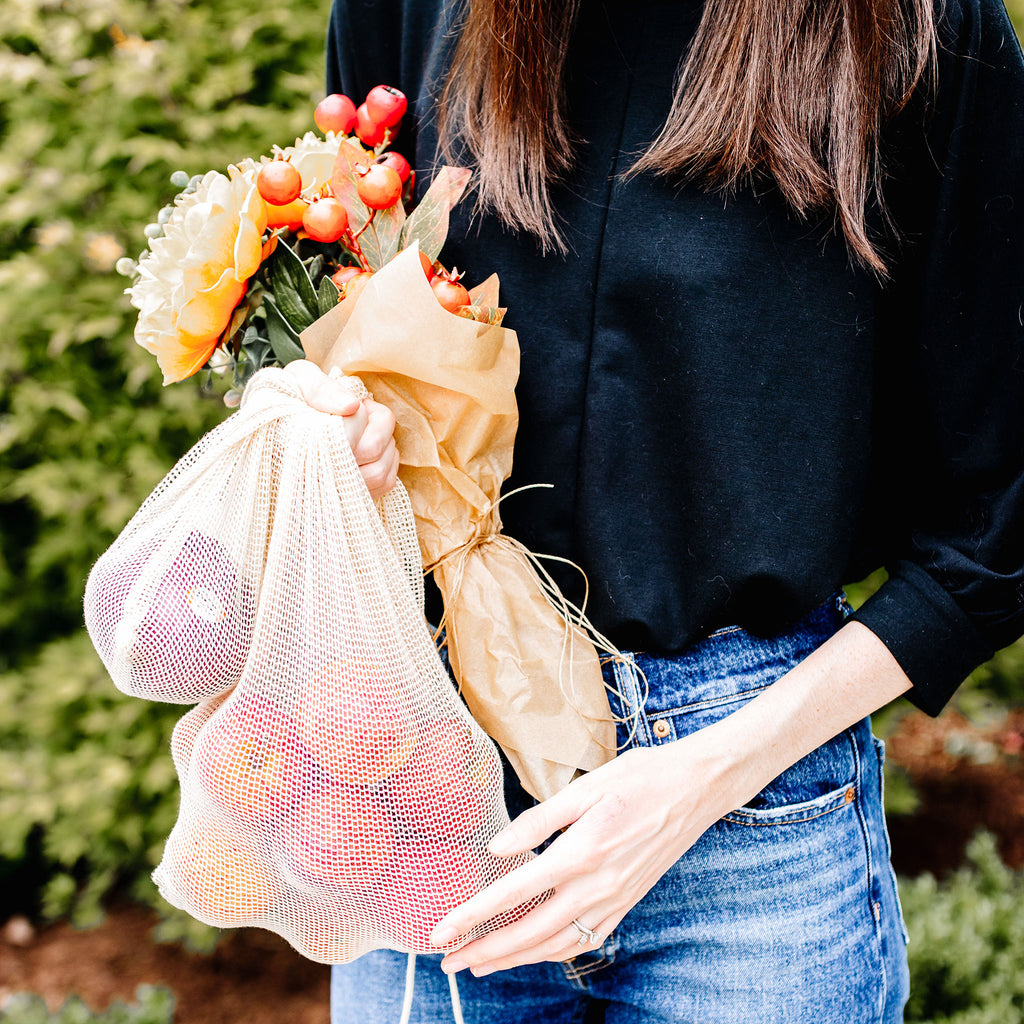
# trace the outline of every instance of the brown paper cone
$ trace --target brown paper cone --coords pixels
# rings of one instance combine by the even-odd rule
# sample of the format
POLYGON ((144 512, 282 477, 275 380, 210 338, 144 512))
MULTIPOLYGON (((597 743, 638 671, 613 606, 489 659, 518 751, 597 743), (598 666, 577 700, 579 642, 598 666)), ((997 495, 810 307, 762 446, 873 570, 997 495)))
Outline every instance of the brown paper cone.
POLYGON ((432 567, 444 598, 452 666, 468 704, 481 726, 502 746, 528 792, 542 800, 562 788, 578 769, 590 770, 615 756, 615 732, 595 646, 581 630, 570 625, 548 600, 535 570, 513 541, 501 536, 496 506, 502 483, 510 473, 518 414, 514 393, 520 356, 515 332, 452 315, 437 304, 412 246, 375 274, 354 302, 343 302, 300 336, 307 356, 327 371, 335 367, 361 378, 376 399, 394 412, 402 480, 412 500, 424 563, 432 567))

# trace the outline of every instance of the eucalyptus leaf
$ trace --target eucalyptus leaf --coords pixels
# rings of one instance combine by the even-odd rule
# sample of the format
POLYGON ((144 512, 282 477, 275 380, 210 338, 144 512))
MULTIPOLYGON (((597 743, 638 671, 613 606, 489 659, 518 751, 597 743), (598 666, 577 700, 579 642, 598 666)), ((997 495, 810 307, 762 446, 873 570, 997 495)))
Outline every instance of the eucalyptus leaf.
POLYGON ((338 303, 340 299, 340 291, 329 276, 324 276, 321 280, 318 292, 318 302, 319 314, 322 316, 331 311, 338 303))
POLYGON ((317 317, 316 313, 318 306, 316 290, 304 265, 296 253, 287 244, 279 244, 270 259, 269 274, 274 300, 289 325, 299 332, 309 326, 317 317))
POLYGON ((373 159, 358 146, 346 140, 340 143, 333 168, 331 186, 333 195, 344 204, 349 213, 351 229, 356 232, 365 224, 371 213, 358 196, 356 166, 368 164, 373 159))
POLYGON ((398 248, 403 250, 414 241, 418 241, 420 250, 432 260, 437 259, 446 238, 449 226, 449 212, 464 192, 470 177, 469 170, 444 166, 438 172, 427 191, 404 223, 399 237, 398 248))
POLYGON ((269 337, 269 343, 276 357, 283 366, 292 361, 305 358, 305 354, 302 348, 298 333, 291 326, 273 299, 268 294, 264 300, 264 307, 269 337))
POLYGON ((378 270, 398 253, 402 229, 406 221, 406 214, 400 202, 387 209, 377 211, 373 219, 360 237, 360 243, 369 264, 374 271, 378 270))

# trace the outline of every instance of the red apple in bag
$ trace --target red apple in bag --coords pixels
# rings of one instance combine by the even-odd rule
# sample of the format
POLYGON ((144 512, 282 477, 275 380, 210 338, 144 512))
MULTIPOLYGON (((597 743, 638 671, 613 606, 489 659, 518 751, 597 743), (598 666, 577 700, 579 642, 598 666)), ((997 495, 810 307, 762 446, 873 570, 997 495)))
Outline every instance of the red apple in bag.
POLYGON ((388 900, 386 929, 392 938, 404 946, 425 951, 430 949, 429 936, 441 918, 481 890, 484 882, 482 855, 459 843, 428 840, 404 842, 400 847, 391 868, 384 879, 388 900))
POLYGON ((332 782, 324 778, 307 792, 284 822, 282 828, 285 856, 294 873, 304 881, 330 888, 365 887, 378 881, 392 860, 395 844, 394 828, 385 807, 368 788, 332 782))
POLYGON ((408 762, 416 743, 417 735, 416 724, 398 688, 379 665, 356 659, 327 663, 301 692, 294 712, 302 741, 314 759, 334 781, 369 786, 387 778, 408 762))
POLYGON ((432 721, 422 726, 412 756, 403 767, 384 782, 382 791, 397 820, 410 830, 425 835, 444 837, 464 837, 476 831, 488 817, 500 807, 501 791, 496 782, 501 776, 501 769, 493 749, 487 743, 476 744, 470 726, 455 716, 432 721))
POLYGON ((195 741, 194 760, 203 792, 223 808, 245 822, 268 823, 281 818, 296 801, 313 769, 292 719, 272 701, 255 692, 237 692, 235 698, 207 721, 195 741))
POLYGON ((178 703, 194 703, 229 688, 242 673, 249 648, 255 611, 253 594, 243 581, 225 546, 213 538, 192 530, 159 580, 149 578, 150 561, 164 552, 155 542, 138 552, 135 562, 106 577, 100 590, 90 588, 86 603, 88 627, 118 687, 135 696, 178 703))

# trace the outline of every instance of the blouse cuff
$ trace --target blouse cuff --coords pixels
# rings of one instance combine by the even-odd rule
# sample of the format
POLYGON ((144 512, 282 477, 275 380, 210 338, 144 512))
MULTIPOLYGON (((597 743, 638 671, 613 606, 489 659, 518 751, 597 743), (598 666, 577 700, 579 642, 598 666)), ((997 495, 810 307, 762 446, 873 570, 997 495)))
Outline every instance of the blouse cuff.
POLYGON ((923 570, 913 563, 901 562, 894 566, 890 578, 850 618, 868 627, 887 647, 914 685, 906 696, 918 708, 932 716, 937 716, 958 687, 973 670, 993 655, 994 651, 949 594, 923 570))

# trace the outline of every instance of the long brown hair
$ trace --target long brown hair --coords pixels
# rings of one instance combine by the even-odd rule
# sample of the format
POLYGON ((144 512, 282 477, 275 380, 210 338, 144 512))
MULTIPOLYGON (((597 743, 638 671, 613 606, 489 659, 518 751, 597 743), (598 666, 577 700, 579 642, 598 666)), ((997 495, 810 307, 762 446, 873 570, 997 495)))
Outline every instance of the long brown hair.
MULTIPOLYGON (((935 27, 931 0, 706 0, 699 26, 679 69, 672 108, 660 133, 628 172, 681 176, 727 192, 765 175, 774 180, 790 207, 801 217, 825 210, 835 214, 854 259, 884 277, 887 266, 866 225, 871 203, 884 214, 880 136, 886 121, 899 111, 935 62, 935 27)), ((448 153, 460 141, 476 164, 480 204, 508 224, 536 234, 544 250, 565 248, 548 189, 570 170, 572 133, 566 121, 564 80, 567 52, 580 0, 470 0, 441 98, 439 120, 442 149, 448 153)))

